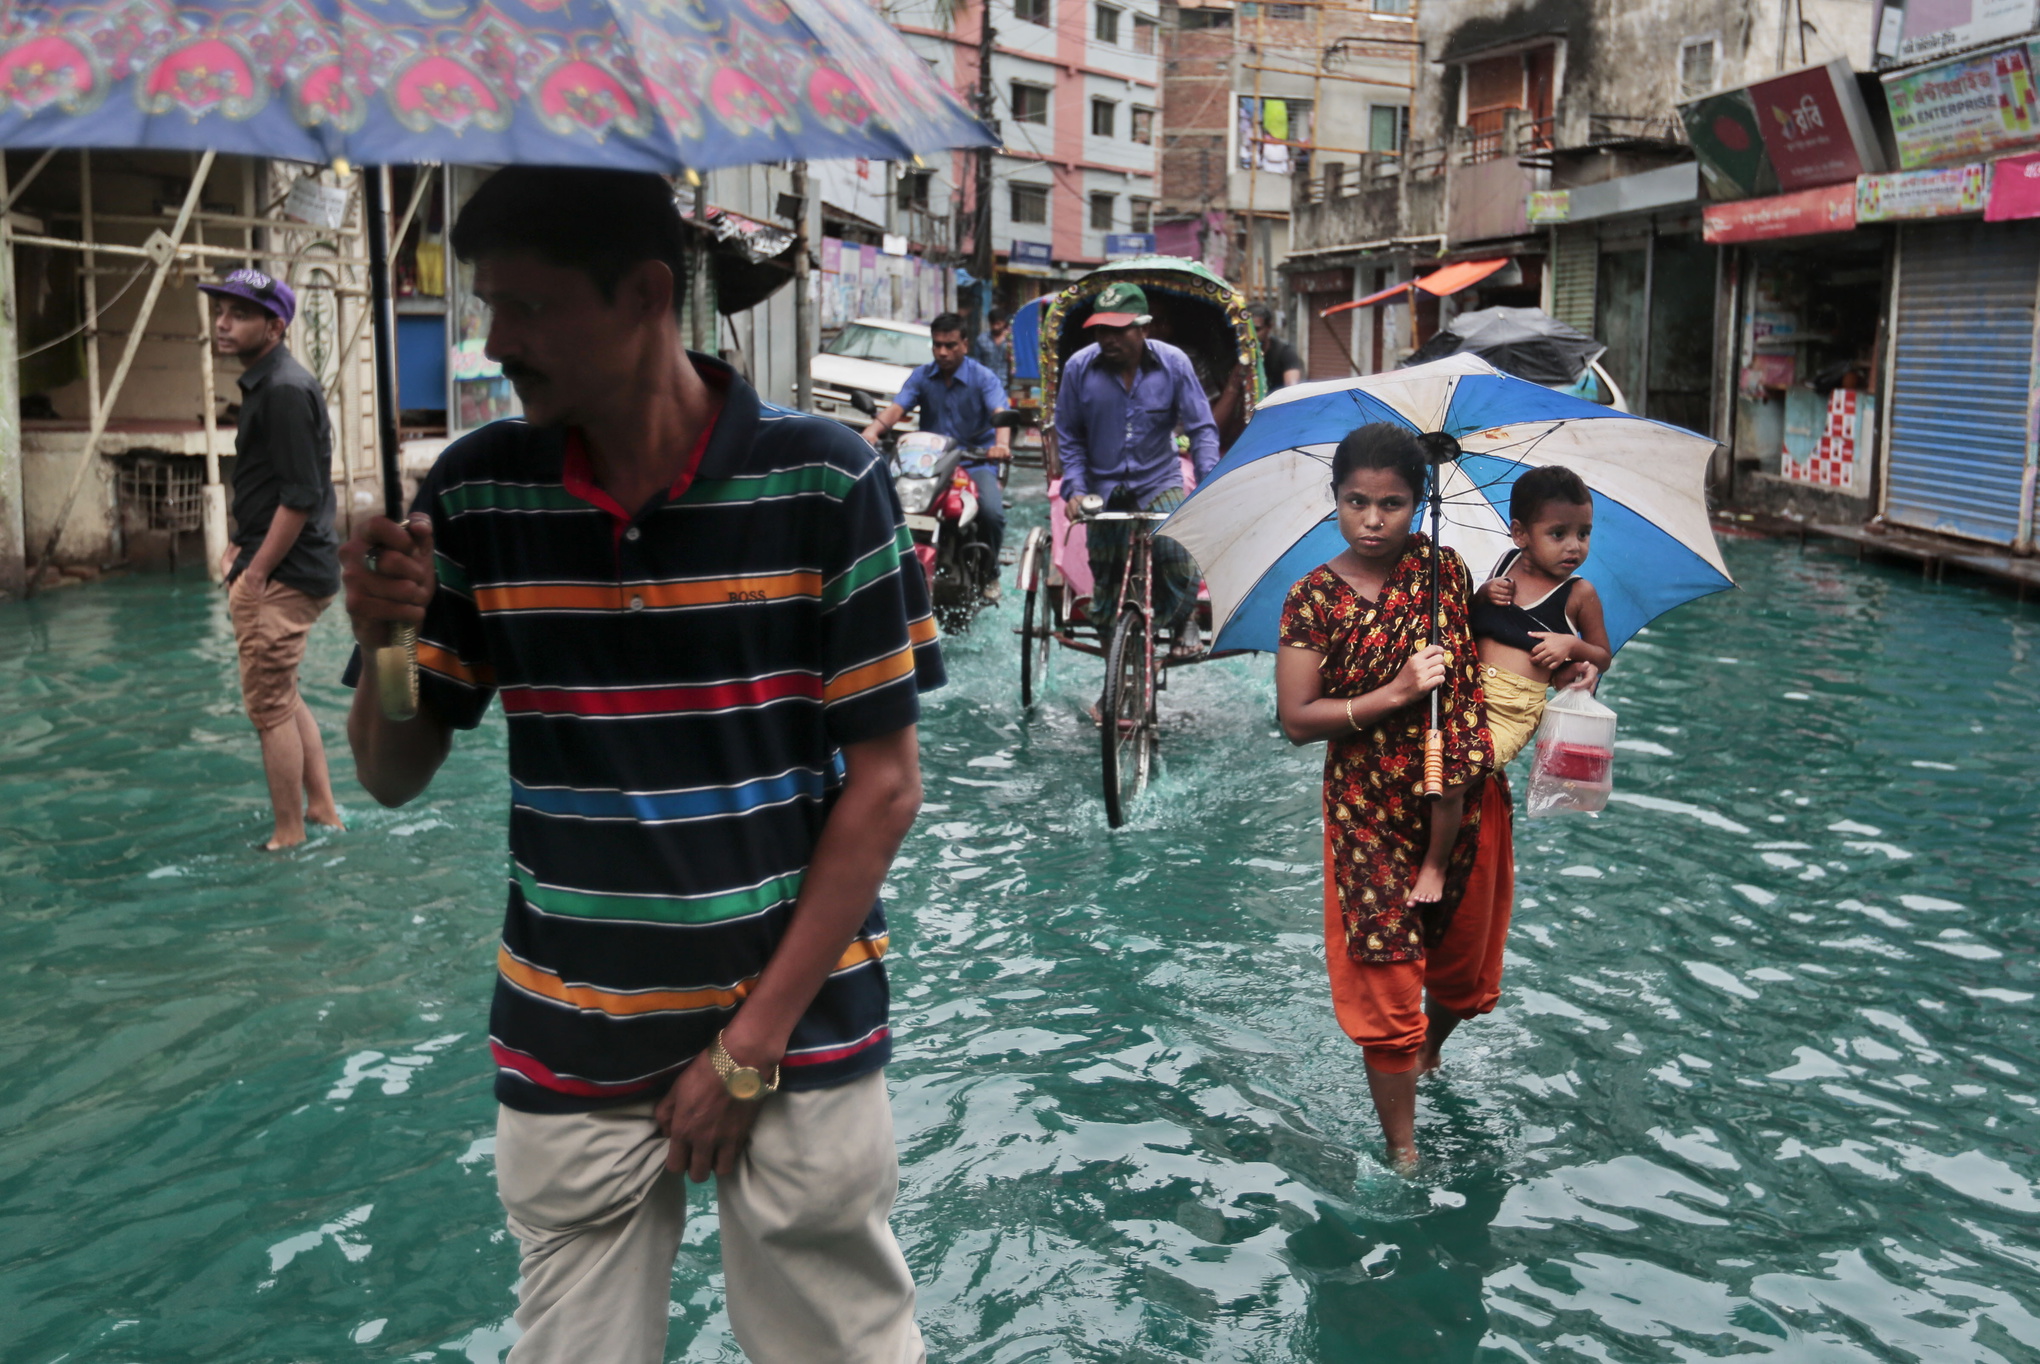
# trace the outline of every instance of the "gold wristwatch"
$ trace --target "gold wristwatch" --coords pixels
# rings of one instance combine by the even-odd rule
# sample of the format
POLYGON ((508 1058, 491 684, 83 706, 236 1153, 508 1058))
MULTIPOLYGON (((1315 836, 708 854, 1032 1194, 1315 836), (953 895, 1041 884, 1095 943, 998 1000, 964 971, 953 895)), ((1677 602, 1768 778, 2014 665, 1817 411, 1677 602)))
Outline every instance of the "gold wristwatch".
POLYGON ((733 1058, 724 1045, 722 1034, 718 1033, 710 1050, 709 1057, 712 1066, 725 1085, 731 1097, 740 1101, 754 1101, 777 1090, 780 1082, 780 1068, 775 1064, 769 1084, 759 1069, 741 1065, 733 1058))

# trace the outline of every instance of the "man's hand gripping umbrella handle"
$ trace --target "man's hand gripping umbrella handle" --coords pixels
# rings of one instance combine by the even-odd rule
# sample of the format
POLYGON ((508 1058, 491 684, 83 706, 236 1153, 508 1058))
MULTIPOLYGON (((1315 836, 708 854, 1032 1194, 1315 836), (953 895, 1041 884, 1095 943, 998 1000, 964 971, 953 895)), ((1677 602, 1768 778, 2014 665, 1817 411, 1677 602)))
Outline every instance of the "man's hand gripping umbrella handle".
POLYGON ((418 711, 419 693, 416 626, 393 623, 388 630, 389 643, 374 652, 375 679, 381 710, 385 717, 395 722, 414 719, 418 711))

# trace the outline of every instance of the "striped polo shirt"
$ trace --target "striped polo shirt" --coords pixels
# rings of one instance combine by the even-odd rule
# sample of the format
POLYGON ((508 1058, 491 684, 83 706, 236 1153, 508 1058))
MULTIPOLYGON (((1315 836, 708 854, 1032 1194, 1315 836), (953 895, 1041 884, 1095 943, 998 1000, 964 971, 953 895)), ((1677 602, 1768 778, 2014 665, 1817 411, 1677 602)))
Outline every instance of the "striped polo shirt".
MULTIPOLYGON (((576 433, 501 421, 458 441, 437 461, 416 503, 435 523, 439 586, 419 635, 421 691, 430 709, 456 728, 472 728, 499 695, 509 727, 510 804, 508 901, 490 1027, 501 1103, 535 1113, 584 1110, 657 1095, 729 1020, 779 943, 842 777, 841 748, 916 724, 919 693, 944 681, 927 595, 882 462, 847 427, 766 404, 725 366, 696 355, 694 364, 724 395, 722 410, 678 483, 632 516, 595 485, 576 433)), ((792 1035, 781 1082, 788 1090, 834 1086, 881 1066, 890 1058, 885 916, 877 903, 792 1035)))

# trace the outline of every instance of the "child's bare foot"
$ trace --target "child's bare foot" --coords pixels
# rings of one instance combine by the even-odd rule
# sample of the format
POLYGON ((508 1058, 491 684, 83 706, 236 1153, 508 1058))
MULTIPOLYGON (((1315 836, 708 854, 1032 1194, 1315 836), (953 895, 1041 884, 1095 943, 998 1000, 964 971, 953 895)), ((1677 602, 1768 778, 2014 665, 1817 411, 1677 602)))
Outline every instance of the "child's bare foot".
POLYGON ((337 831, 344 832, 346 827, 336 807, 328 807, 324 809, 307 810, 306 818, 308 823, 337 831))
POLYGON ((1440 1069, 1442 1065, 1442 1056, 1439 1050, 1427 1049, 1421 1055, 1418 1068, 1421 1075, 1427 1075, 1440 1069))
POLYGON ((1419 1165, 1419 1157, 1417 1149, 1413 1145, 1405 1147, 1389 1147, 1386 1152, 1387 1162, 1394 1173, 1407 1177, 1416 1173, 1419 1165))
POLYGON ((1427 864, 1421 868, 1408 896, 1408 903, 1413 904, 1436 903, 1442 899, 1445 879, 1444 869, 1427 864))
POLYGON ((279 834, 274 835, 265 842, 254 845, 260 850, 267 852, 277 852, 301 845, 306 841, 305 834, 300 830, 294 838, 279 834))

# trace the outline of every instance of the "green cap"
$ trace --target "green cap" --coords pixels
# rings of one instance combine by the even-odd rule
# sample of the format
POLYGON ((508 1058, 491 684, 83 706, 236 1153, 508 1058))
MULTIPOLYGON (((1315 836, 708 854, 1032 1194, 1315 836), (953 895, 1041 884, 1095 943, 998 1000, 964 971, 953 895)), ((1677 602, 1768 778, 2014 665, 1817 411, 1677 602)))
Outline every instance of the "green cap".
POLYGON ((1109 284, 1095 296, 1093 312, 1084 325, 1088 327, 1102 325, 1116 327, 1147 324, 1151 319, 1148 314, 1148 305, 1143 289, 1129 282, 1118 281, 1109 284))

